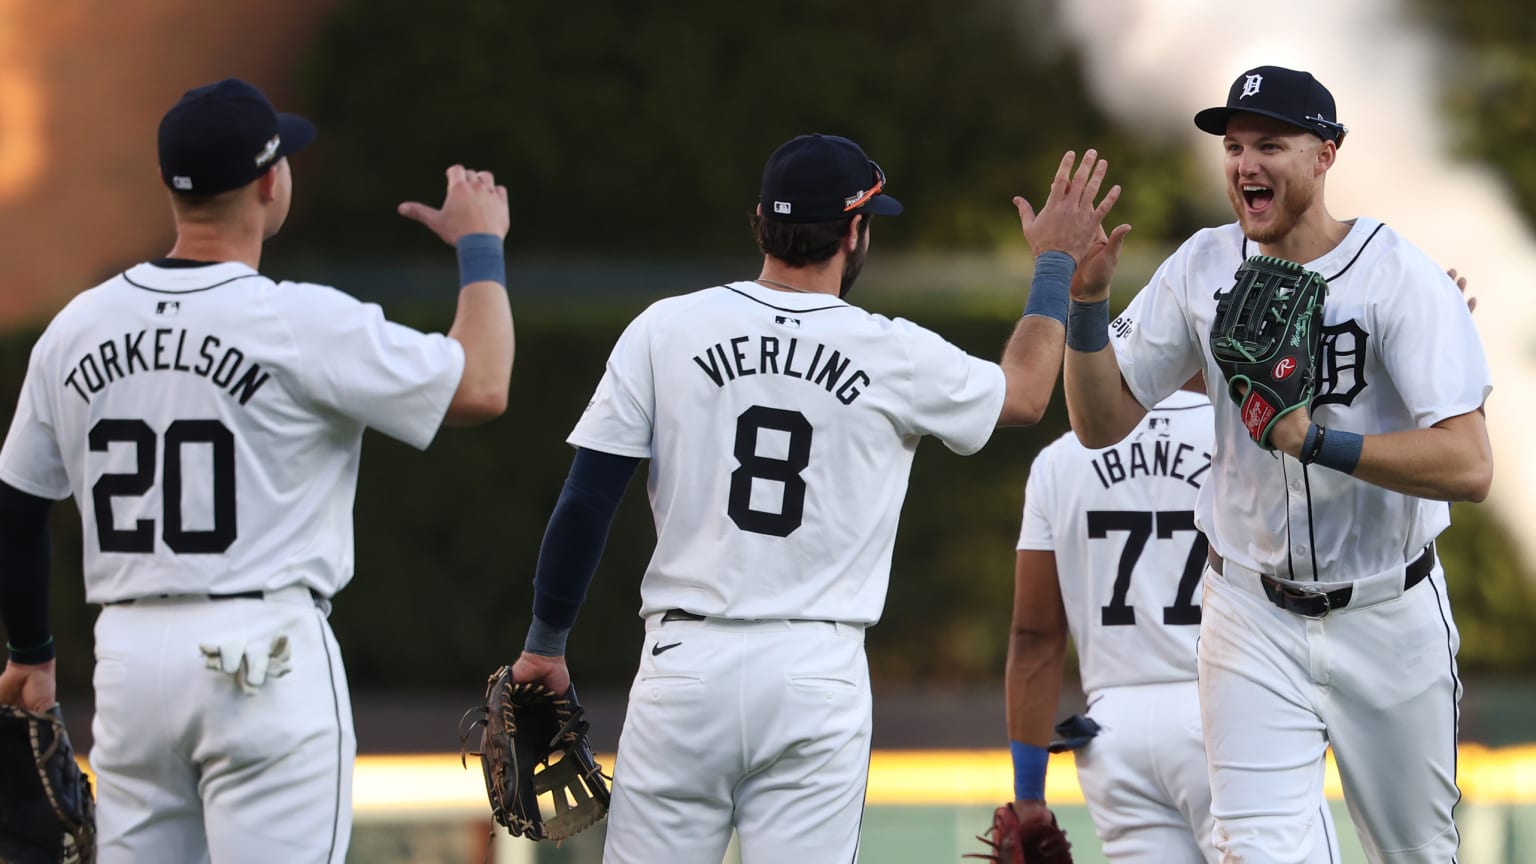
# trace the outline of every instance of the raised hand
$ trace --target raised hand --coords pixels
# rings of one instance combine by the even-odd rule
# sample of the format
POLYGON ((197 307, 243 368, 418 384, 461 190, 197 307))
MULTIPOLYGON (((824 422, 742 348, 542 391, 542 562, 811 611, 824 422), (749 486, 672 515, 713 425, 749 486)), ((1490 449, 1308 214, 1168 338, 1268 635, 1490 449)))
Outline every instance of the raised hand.
POLYGON ((510 223, 507 189, 496 184, 492 172, 470 170, 456 164, 447 169, 447 190, 441 210, 418 202, 404 202, 397 206, 397 213, 425 225, 449 245, 455 245, 461 236, 474 233, 491 233, 505 239, 510 223))
POLYGON ((1052 183, 1049 197, 1038 214, 1024 197, 1014 197, 1024 235, 1037 256, 1048 251, 1060 251, 1070 255, 1081 267, 1094 252, 1095 244, 1102 242, 1106 251, 1112 250, 1112 256, 1103 260, 1111 273, 1119 255, 1119 241, 1129 229, 1129 225, 1116 228, 1113 236, 1106 236, 1102 225, 1121 193, 1121 186, 1112 186, 1099 203, 1095 203, 1108 168, 1108 161, 1099 159, 1096 150, 1088 149, 1079 164, 1074 151, 1068 151, 1064 154, 1052 183))
POLYGON ((1131 225, 1121 224, 1106 236, 1101 224, 1097 237, 1085 258, 1080 261, 1071 281, 1070 291, 1072 299, 1082 302, 1096 302, 1108 298, 1113 273, 1117 267, 1125 236, 1131 231, 1131 225))

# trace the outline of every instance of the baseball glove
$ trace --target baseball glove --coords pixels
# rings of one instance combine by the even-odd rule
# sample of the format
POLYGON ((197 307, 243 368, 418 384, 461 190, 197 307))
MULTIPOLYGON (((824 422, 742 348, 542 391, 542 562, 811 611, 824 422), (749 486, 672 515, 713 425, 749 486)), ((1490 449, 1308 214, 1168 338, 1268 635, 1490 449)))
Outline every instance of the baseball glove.
POLYGON ((1021 821, 1011 802, 996 809, 992 826, 987 835, 976 837, 992 849, 987 853, 973 853, 962 856, 987 860, 1000 864, 1072 864, 1071 845, 1064 832, 1058 826, 1052 813, 1049 822, 1035 820, 1027 823, 1021 821))
POLYGON ((1320 275, 1289 261, 1267 256, 1253 256, 1236 270, 1234 288, 1220 296, 1209 336, 1211 352, 1228 385, 1228 394, 1240 407, 1241 420, 1254 441, 1266 449, 1274 449, 1269 439, 1275 422, 1289 412, 1309 405, 1317 390, 1316 366, 1319 358, 1327 283, 1320 275))
POLYGON ((563 697, 539 683, 514 683, 509 666, 503 666, 489 677, 485 705, 473 708, 461 720, 461 761, 471 753, 480 757, 493 818, 514 836, 561 841, 595 824, 607 814, 610 798, 608 786, 586 738, 589 727, 572 686, 563 697), (477 726, 481 731, 479 751, 467 751, 467 739, 477 726), (547 795, 543 814, 539 803, 547 795))
POLYGON ((78 766, 57 704, 47 712, 34 712, 12 705, 0 705, 0 860, 9 864, 90 864, 96 857, 94 804, 89 782, 78 766))

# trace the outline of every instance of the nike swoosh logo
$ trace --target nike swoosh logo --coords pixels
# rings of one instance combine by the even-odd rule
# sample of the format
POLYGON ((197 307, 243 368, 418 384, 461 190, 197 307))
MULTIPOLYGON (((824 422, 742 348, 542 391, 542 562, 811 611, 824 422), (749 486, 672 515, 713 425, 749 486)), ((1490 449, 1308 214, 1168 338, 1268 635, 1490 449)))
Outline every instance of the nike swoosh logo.
POLYGON ((658 655, 673 648, 677 647, 683 643, 679 642, 676 642, 665 645, 657 644, 653 647, 652 652, 651 652, 653 656, 658 655))

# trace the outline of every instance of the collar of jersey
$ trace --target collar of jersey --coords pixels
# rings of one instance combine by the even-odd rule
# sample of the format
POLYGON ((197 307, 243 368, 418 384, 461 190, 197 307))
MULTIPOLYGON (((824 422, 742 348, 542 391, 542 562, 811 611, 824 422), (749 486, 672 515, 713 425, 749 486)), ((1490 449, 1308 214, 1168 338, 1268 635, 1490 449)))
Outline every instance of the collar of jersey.
POLYGON ((1347 266, 1359 253, 1362 247, 1372 236, 1379 224, 1377 220, 1366 217, 1358 217, 1354 221, 1350 231, 1338 245, 1319 258, 1304 265, 1308 269, 1318 273, 1327 278, 1332 278, 1347 266))
POLYGON ((750 280, 731 283, 727 286, 751 297, 771 307, 793 311, 810 311, 816 309, 843 307, 849 305, 844 300, 833 295, 818 293, 801 293, 778 290, 762 285, 755 281, 750 280))
POLYGON ((158 267, 151 263, 141 263, 124 272, 123 276, 126 281, 137 287, 159 292, 172 293, 186 293, 210 289, 234 280, 259 275, 258 271, 241 262, 224 262, 192 267, 158 267))

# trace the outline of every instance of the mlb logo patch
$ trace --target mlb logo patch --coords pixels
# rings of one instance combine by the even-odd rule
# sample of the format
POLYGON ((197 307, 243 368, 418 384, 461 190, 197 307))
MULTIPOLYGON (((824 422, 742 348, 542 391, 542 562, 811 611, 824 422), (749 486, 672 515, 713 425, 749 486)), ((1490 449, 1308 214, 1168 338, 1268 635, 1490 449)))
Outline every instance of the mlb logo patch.
POLYGON ((799 329, 801 325, 800 319, 787 316, 780 315, 775 317, 775 323, 782 326, 792 329, 799 329))
POLYGON ((181 191, 190 191, 193 187, 191 177, 181 176, 173 176, 172 183, 174 188, 181 191))
POLYGON ((792 209, 790 202, 779 201, 775 201, 773 205, 774 207, 774 212, 780 214, 790 214, 792 209))
POLYGON ((157 301, 155 313, 158 315, 171 317, 179 314, 180 305, 179 301, 157 301))

